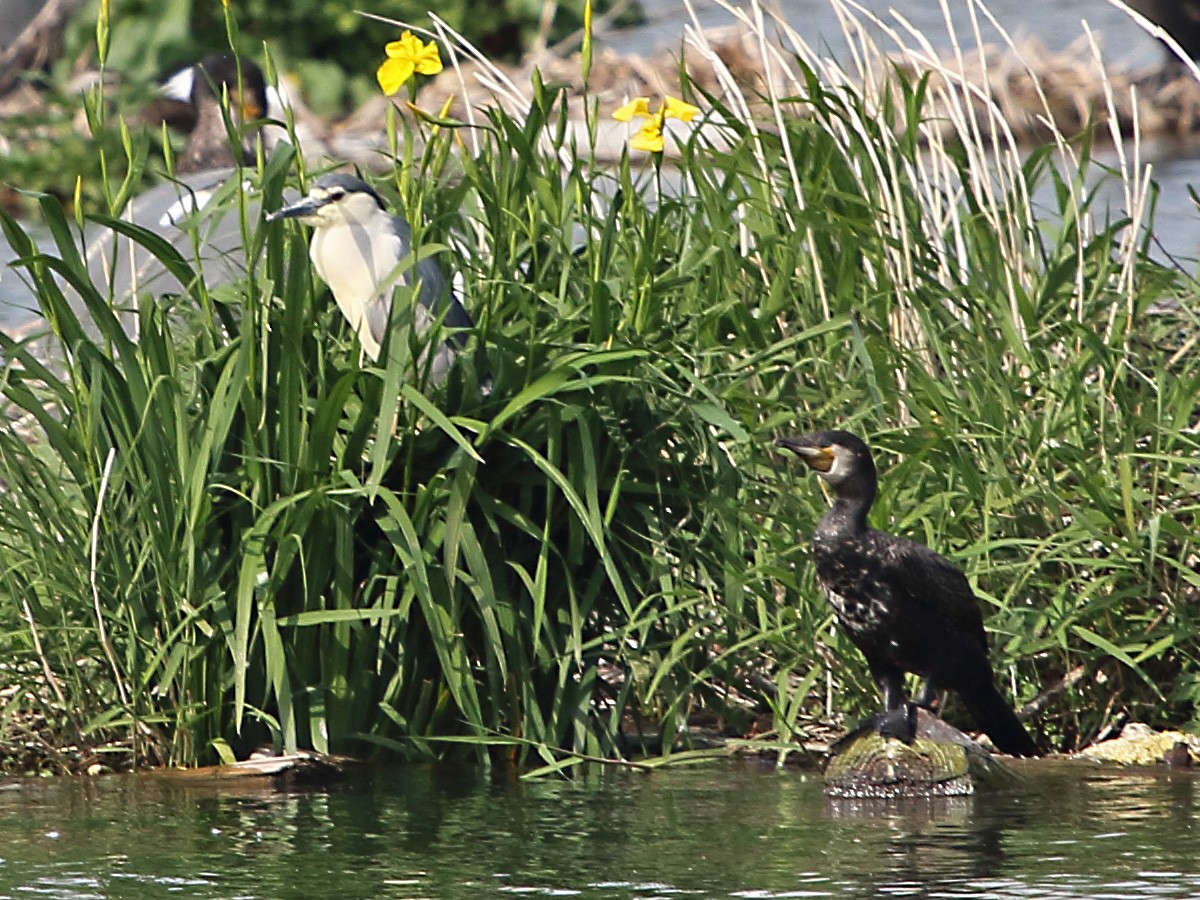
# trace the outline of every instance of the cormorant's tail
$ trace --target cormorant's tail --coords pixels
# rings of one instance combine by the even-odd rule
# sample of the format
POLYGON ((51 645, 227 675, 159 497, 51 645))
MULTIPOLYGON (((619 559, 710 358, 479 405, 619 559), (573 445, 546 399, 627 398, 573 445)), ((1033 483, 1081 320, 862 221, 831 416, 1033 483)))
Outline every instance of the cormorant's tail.
POLYGON ((958 691, 962 700, 978 728, 985 732, 1000 751, 1014 756, 1031 757, 1038 755, 1037 747, 1005 699, 990 682, 973 689, 958 691))

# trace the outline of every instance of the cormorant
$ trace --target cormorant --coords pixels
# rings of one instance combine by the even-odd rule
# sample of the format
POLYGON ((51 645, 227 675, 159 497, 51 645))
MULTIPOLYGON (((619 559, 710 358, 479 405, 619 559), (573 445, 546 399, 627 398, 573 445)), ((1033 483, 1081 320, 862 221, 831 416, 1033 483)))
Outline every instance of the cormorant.
MULTIPOLYGON (((1191 59, 1200 59, 1200 0, 1127 0, 1129 6, 1166 31, 1191 59)), ((1187 67, 1174 51, 1163 42, 1162 46, 1166 56, 1164 71, 1165 77, 1173 79, 1187 74, 1187 67)))
MULTIPOLYGON (((232 122, 236 127, 249 129, 250 124, 266 115, 268 102, 267 87, 262 70, 249 59, 241 60, 231 54, 211 54, 194 66, 191 94, 191 103, 197 116, 185 150, 176 163, 175 169, 177 176, 228 168, 235 162, 222 106, 223 94, 228 94, 232 122)), ((255 165, 255 155, 243 134, 239 148, 241 165, 248 166, 255 165)))
MULTIPOLYGON (((190 93, 196 120, 185 150, 176 161, 175 178, 131 198, 119 217, 156 233, 176 248, 185 259, 201 270, 208 289, 246 277, 246 252, 243 246, 240 215, 237 202, 208 205, 216 196, 234 196, 237 192, 237 166, 252 167, 256 159, 248 144, 267 105, 267 88, 263 72, 254 62, 227 54, 209 55, 192 67, 190 93), (231 141, 222 104, 228 97, 228 114, 239 140, 231 141)), ((133 300, 138 294, 181 294, 187 289, 151 250, 105 226, 88 229, 86 250, 87 264, 93 283, 111 296, 128 331, 133 332, 136 322, 133 300)), ((257 219, 256 201, 249 204, 250 221, 257 219)))
POLYGON ((912 741, 914 721, 904 690, 904 672, 922 675, 927 681, 915 705, 929 707, 940 690, 955 689, 975 722, 1001 751, 1018 756, 1036 756, 1037 748, 995 685, 980 606, 964 574, 951 562, 923 545, 870 528, 866 519, 877 490, 876 471, 868 444, 849 432, 834 430, 778 439, 777 444, 794 452, 833 488, 835 502, 818 523, 812 539, 818 580, 852 642, 859 648, 882 695, 885 711, 874 720, 881 732, 912 741))

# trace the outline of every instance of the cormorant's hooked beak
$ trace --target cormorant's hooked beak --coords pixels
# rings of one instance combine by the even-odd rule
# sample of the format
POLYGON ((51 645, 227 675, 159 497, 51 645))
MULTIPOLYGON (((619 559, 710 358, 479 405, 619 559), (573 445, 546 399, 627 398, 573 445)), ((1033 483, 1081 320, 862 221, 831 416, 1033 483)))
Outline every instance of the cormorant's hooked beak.
POLYGON ((813 445, 807 437, 786 437, 775 440, 776 445, 790 450, 797 454, 809 467, 819 472, 828 472, 832 468, 835 458, 831 448, 813 445))
POLYGON ((324 202, 310 197, 305 197, 295 203, 279 209, 269 214, 266 218, 267 223, 288 218, 299 218, 304 219, 314 216, 324 204, 324 202))

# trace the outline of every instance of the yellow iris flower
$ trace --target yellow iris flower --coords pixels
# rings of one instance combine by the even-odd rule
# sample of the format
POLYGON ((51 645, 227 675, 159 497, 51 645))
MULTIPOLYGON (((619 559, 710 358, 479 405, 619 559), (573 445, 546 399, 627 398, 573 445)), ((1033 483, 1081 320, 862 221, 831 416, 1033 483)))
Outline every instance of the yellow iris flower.
POLYGON ((377 80, 384 93, 389 96, 394 94, 417 73, 425 75, 434 75, 442 71, 443 67, 436 42, 424 43, 410 32, 405 31, 397 41, 390 42, 384 47, 388 58, 377 69, 377 80))
POLYGON ((683 122, 689 122, 700 112, 699 108, 673 97, 666 96, 658 110, 651 112, 648 98, 642 97, 635 98, 621 107, 612 114, 613 119, 620 122, 632 122, 636 117, 644 120, 637 133, 630 139, 630 145, 633 149, 656 153, 663 152, 665 144, 663 134, 663 129, 667 119, 675 118, 683 122))

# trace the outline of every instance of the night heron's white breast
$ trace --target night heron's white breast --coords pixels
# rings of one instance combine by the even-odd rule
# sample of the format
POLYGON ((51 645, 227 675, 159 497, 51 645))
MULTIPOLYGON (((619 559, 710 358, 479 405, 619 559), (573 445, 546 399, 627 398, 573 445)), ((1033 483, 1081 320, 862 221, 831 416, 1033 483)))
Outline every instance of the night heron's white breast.
POLYGON ((363 349, 372 360, 377 360, 386 326, 392 290, 401 280, 399 264, 409 252, 408 244, 393 228, 390 216, 379 210, 360 218, 348 217, 338 222, 315 229, 310 246, 310 258, 319 277, 328 284, 339 308, 358 335, 363 349))

